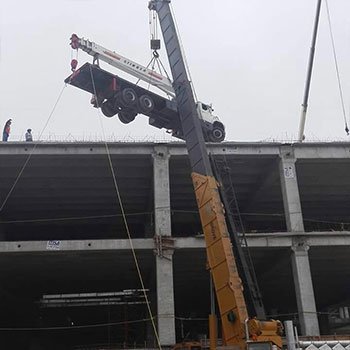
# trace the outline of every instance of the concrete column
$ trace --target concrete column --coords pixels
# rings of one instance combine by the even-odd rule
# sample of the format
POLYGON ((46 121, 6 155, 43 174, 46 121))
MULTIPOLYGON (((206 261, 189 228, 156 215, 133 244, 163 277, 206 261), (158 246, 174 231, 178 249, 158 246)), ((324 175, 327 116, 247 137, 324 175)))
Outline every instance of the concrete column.
MULTIPOLYGON (((309 247, 302 242, 296 240, 292 248, 292 268, 300 323, 302 335, 319 335, 319 330, 313 286, 308 254, 309 247)), ((281 160, 280 163, 280 170, 281 186, 283 199, 287 230, 291 232, 304 233, 304 227, 299 192, 295 163, 296 161, 292 147, 287 147, 282 147, 280 153, 281 160)))
POLYGON ((286 338, 287 348, 287 350, 296 350, 297 348, 296 340, 295 338, 293 322, 288 320, 289 321, 284 321, 284 326, 286 338))
POLYGON ((155 151, 153 155, 154 186, 154 200, 155 230, 155 234, 162 235, 171 236, 171 228, 170 205, 170 191, 169 168, 169 156, 167 151, 167 147, 163 146, 155 147, 155 151))
POLYGON ((161 239, 155 240, 159 243, 156 247, 156 275, 157 297, 158 329, 160 344, 164 346, 174 345, 176 341, 175 332, 175 310, 174 301, 173 278, 173 258, 172 260, 173 251, 169 245, 171 233, 170 191, 169 176, 169 157, 166 146, 156 146, 153 158, 154 170, 154 212, 155 236, 161 239))
POLYGON ((300 325, 302 335, 317 336, 320 334, 318 321, 316 312, 316 308, 309 261, 308 252, 309 247, 304 244, 297 244, 292 247, 292 266, 296 295, 300 325))
POLYGON ((286 219, 287 231, 294 232, 304 232, 304 227, 301 207, 299 193, 296 170, 295 165, 296 160, 294 157, 293 150, 284 149, 281 151, 280 172, 281 185, 284 207, 285 217, 286 219))

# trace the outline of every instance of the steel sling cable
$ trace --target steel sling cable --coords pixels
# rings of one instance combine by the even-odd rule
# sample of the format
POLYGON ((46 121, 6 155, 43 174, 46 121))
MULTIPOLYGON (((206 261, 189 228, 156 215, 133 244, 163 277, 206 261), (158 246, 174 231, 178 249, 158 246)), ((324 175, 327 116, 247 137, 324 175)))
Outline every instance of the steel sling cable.
POLYGON ((113 181, 117 197, 118 203, 120 207, 123 219, 124 224, 127 234, 133 257, 142 289, 146 302, 147 308, 152 324, 152 325, 159 349, 162 349, 159 336, 156 327, 150 306, 150 303, 147 295, 140 268, 131 237, 129 226, 127 221, 125 212, 116 177, 108 145, 106 138, 101 116, 95 83, 94 77, 93 75, 92 68, 90 65, 90 72, 93 90, 97 103, 100 125, 102 132, 108 160, 110 169, 112 174, 113 181))
POLYGON ((36 149, 47 126, 52 117, 55 110, 60 100, 67 85, 68 84, 65 84, 60 92, 58 97, 50 113, 48 118, 45 123, 39 135, 38 139, 35 143, 31 151, 25 161, 15 180, 1 205, 0 209, 0 213, 1 213, 11 195, 17 184, 23 173, 33 154, 36 149))
POLYGON ((325 1, 326 5, 327 15, 328 20, 331 39, 333 55, 335 63, 336 72, 337 78, 340 97, 342 108, 343 115, 345 126, 345 130, 347 134, 348 136, 349 134, 349 130, 347 122, 345 107, 344 102, 342 86, 341 82, 340 77, 338 62, 336 53, 335 44, 332 27, 331 23, 330 10, 329 12, 328 0, 325 1))

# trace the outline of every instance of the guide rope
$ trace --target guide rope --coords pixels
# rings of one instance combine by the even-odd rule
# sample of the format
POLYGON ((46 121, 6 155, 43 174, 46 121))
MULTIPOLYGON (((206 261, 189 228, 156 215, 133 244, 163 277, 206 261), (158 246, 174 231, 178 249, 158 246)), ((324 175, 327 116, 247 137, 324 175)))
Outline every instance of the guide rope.
POLYGON ((97 93, 95 82, 91 66, 90 67, 90 72, 93 89, 97 105, 99 117, 100 125, 103 136, 107 157, 113 180, 115 190, 117 197, 117 202, 120 207, 126 232, 128 237, 131 250, 137 271, 139 279, 145 298, 148 311, 152 324, 152 325, 159 349, 162 349, 160 342, 159 336, 157 330, 150 306, 150 303, 146 291, 140 268, 134 247, 124 207, 119 188, 117 181, 116 176, 111 157, 108 144, 106 140, 104 127, 103 126, 97 93))
POLYGON ((58 97, 42 129, 37 140, 34 144, 34 145, 20 170, 15 180, 5 198, 0 208, 0 212, 2 212, 7 202, 14 190, 24 171, 31 158, 35 151, 48 124, 51 119, 56 108, 60 100, 67 85, 68 84, 64 84, 64 85, 58 96, 58 97))

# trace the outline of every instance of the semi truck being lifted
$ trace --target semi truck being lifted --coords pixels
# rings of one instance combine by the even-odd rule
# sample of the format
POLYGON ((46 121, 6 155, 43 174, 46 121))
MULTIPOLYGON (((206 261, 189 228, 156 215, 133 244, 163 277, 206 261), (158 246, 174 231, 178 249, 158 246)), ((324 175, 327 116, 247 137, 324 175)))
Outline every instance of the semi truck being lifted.
MULTIPOLYGON (((150 0, 148 9, 158 16, 173 78, 171 90, 169 86, 169 81, 159 78, 159 87, 168 93, 174 93, 174 100, 164 99, 103 70, 96 65, 86 64, 72 74, 66 81, 93 94, 93 102, 97 107, 101 106, 103 113, 110 117, 117 113, 122 122, 132 122, 138 110, 143 112, 150 117, 150 124, 159 127, 168 127, 175 131, 174 135, 185 140, 191 167, 191 174, 206 247, 208 265, 213 282, 220 315, 223 343, 228 349, 247 350, 270 350, 282 347, 282 326, 280 322, 266 318, 262 301, 254 275, 248 265, 231 215, 223 192, 215 176, 205 143, 211 137, 209 130, 214 130, 216 120, 212 119, 212 128, 206 127, 201 111, 204 108, 196 103, 182 53, 176 28, 170 8, 170 0, 150 0)), ((93 44, 73 36, 73 48, 83 47, 97 59, 102 57, 93 44)), ((216 348, 215 315, 210 315, 211 350, 216 348)), ((201 346, 196 343, 177 344, 174 349, 197 349, 201 346)), ((142 70, 142 74, 146 76, 151 73, 135 63, 124 61, 123 65, 129 65, 136 70, 142 70)), ((112 52, 105 51, 104 58, 112 56, 113 60, 123 61, 123 58, 112 52)), ((223 141, 223 135, 218 135, 215 141, 223 141)))
MULTIPOLYGON (((117 115, 121 122, 126 124, 132 122, 139 113, 149 117, 149 124, 158 128, 165 128, 174 136, 184 140, 183 132, 177 109, 177 99, 170 79, 119 54, 90 41, 72 34, 70 46, 74 49, 80 49, 93 56, 93 64, 87 63, 77 70, 69 77, 65 81, 70 84, 93 94, 92 103, 95 107, 100 108, 106 117, 112 117, 117 115), (99 59, 139 79, 160 89, 171 98, 166 98, 118 76, 99 68, 99 59)), ((213 115, 213 106, 197 101, 196 106, 205 141, 214 142, 222 142, 225 137, 225 127, 217 116, 213 115)))

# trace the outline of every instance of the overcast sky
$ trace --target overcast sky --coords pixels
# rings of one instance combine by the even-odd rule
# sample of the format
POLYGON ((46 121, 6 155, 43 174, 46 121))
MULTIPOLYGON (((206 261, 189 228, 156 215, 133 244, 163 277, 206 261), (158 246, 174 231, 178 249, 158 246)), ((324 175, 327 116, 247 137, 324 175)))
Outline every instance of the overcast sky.
MULTIPOLYGON (((316 4, 316 0, 220 0, 173 0, 172 5, 175 13, 198 98, 204 102, 213 104, 216 113, 226 125, 228 140, 249 141, 296 138, 297 134, 316 4)), ((0 121, 2 125, 9 117, 13 119, 11 140, 22 139, 26 129, 31 127, 35 137, 44 126, 63 86, 63 81, 70 73, 71 50, 69 40, 71 34, 76 33, 145 65, 149 62, 151 55, 149 47, 149 15, 146 0, 92 0, 88 1, 20 0, 15 1, 1 0, 0 5, 0 25, 1 45, 0 68, 0 121)), ((347 140, 345 132, 325 5, 323 2, 306 126, 306 135, 308 140, 347 140)), ((99 138, 101 134, 98 112, 89 103, 90 95, 69 85, 65 90, 44 133, 46 137, 61 139, 73 137, 89 139, 99 138)), ((350 106, 350 0, 328 0, 329 4, 347 114, 350 106)), ((117 138, 158 140, 168 136, 165 132, 148 126, 146 117, 138 116, 136 121, 128 125, 121 124, 117 118, 102 118, 107 135, 117 138)), ((93 61, 85 52, 79 52, 79 65, 93 61)), ((164 45, 160 53, 163 63, 167 62, 164 45)), ((115 69, 105 64, 100 64, 104 68, 116 73, 115 69)))

